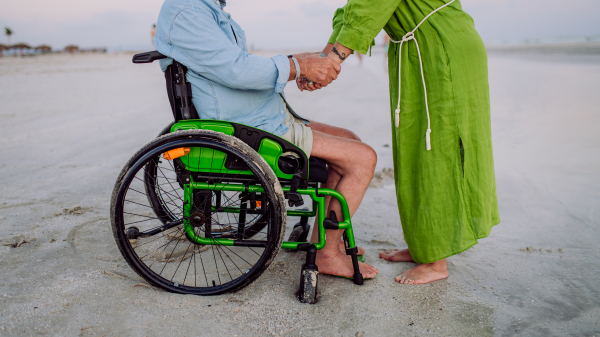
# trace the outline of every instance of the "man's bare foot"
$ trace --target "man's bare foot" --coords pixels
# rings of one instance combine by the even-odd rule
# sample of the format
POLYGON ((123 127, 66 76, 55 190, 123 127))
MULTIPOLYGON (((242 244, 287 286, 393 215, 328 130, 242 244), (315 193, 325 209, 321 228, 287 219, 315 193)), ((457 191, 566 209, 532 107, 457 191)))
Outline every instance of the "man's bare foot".
MULTIPOLYGON (((345 254, 346 253, 345 249, 345 245, 344 241, 340 241, 339 247, 341 252, 345 254)), ((356 247, 358 248, 358 252, 357 255, 364 255, 365 251, 366 250, 360 247, 356 247)))
POLYGON ((400 250, 396 249, 392 249, 392 250, 381 252, 379 254, 380 258, 390 261, 395 262, 414 262, 414 261, 408 249, 400 250))
POLYGON ((415 267, 410 270, 402 272, 401 274, 395 278, 395 281, 404 284, 424 284, 432 282, 438 280, 446 278, 449 276, 446 259, 444 259, 432 263, 426 264, 421 264, 415 267))
MULTIPOLYGON (((354 271, 351 257, 339 251, 334 255, 329 255, 318 250, 316 259, 316 263, 319 273, 336 276, 353 277, 354 271)), ((364 278, 372 278, 380 271, 376 268, 367 264, 359 262, 359 269, 364 278)))

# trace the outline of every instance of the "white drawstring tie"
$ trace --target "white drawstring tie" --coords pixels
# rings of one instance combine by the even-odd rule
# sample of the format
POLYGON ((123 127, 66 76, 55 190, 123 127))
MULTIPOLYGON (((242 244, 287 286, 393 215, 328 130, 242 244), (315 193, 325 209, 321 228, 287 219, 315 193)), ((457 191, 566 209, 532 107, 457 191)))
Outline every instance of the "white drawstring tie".
POLYGON ((431 150, 431 141, 430 137, 431 131, 430 115, 428 105, 428 101, 426 85, 423 69, 423 65, 418 42, 414 34, 420 26, 422 24, 432 15, 457 0, 452 0, 433 11, 428 15, 411 31, 405 34, 400 41, 396 41, 390 38, 390 41, 394 43, 400 43, 399 50, 399 56, 398 75, 399 79, 398 90, 398 101, 394 119, 396 128, 400 127, 399 126, 400 105, 401 93, 401 73, 402 51, 402 47, 404 43, 413 40, 416 45, 420 64, 420 68, 424 91, 425 103, 427 116, 426 147, 427 151, 431 150))

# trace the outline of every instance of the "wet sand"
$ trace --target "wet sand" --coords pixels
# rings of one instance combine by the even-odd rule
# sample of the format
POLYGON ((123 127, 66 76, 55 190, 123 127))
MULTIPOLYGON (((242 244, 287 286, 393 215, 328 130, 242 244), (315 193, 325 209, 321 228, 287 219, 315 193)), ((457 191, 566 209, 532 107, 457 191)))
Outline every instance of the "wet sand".
MULTIPOLYGON (((301 305, 295 298, 303 254, 281 252, 272 267, 257 282, 237 293, 213 297, 182 296, 150 288, 123 262, 112 236, 109 217, 110 196, 118 172, 133 152, 152 139, 171 119, 162 76, 157 65, 131 65, 131 55, 53 55, 28 59, 0 57, 0 304, 0 335, 168 335, 391 336, 449 335, 453 336, 572 335, 600 336, 600 157, 597 150, 600 143, 600 54, 558 54, 493 51, 489 57, 493 134, 498 192, 502 222, 474 248, 449 259, 450 279, 419 286, 398 285, 392 278, 415 264, 389 263, 376 257, 381 249, 406 247, 399 222, 393 183, 388 174, 379 173, 353 220, 359 244, 367 249, 366 260, 382 270, 376 279, 359 288, 347 280, 325 276, 320 277, 320 297, 317 305, 301 305)), ((285 90, 295 110, 309 118, 349 128, 378 151, 378 172, 392 166, 388 86, 381 55, 378 51, 360 67, 350 59, 337 83, 317 93, 300 93, 291 85, 285 90)), ((291 217, 287 230, 297 221, 291 217)))

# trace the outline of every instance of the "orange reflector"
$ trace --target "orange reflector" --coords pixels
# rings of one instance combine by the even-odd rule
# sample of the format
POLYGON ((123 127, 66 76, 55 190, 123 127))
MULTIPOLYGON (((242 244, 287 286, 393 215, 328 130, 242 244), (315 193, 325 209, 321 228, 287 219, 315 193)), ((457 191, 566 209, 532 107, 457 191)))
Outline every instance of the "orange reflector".
POLYGON ((263 202, 260 201, 256 201, 256 207, 259 208, 261 207, 261 203, 263 202))
POLYGON ((188 154, 190 152, 190 148, 188 147, 184 147, 186 148, 179 148, 168 151, 163 154, 163 157, 168 160, 173 160, 188 154))

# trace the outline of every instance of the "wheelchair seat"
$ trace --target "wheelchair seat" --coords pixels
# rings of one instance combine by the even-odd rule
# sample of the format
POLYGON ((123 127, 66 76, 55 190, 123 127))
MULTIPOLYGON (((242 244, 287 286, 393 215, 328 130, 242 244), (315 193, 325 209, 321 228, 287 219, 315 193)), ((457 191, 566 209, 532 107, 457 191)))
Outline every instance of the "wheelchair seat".
POLYGON ((320 183, 326 183, 328 179, 328 172, 326 163, 323 159, 316 157, 309 157, 309 181, 314 181, 320 183))

